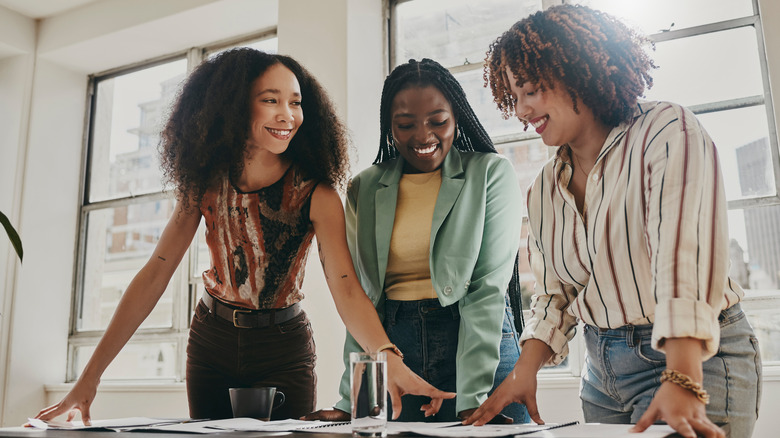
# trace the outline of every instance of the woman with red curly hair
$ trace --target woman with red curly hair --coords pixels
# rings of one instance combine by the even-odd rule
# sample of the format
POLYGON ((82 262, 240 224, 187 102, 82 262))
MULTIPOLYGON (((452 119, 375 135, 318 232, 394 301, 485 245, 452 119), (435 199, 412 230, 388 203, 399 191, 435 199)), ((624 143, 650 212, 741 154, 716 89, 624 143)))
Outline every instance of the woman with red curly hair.
POLYGON ((750 436, 757 417, 761 383, 759 350, 755 337, 739 303, 745 293, 728 275, 729 264, 727 208, 716 147, 692 112, 670 102, 651 102, 638 99, 652 83, 650 72, 655 66, 643 47, 647 40, 607 14, 582 6, 560 5, 520 20, 490 46, 484 75, 500 111, 533 127, 547 145, 559 147, 555 156, 543 168, 528 191, 530 264, 537 280, 529 320, 522 335, 522 351, 513 373, 466 422, 481 425, 510 401, 525 403, 533 420, 541 422, 536 403, 536 374, 543 365, 560 363, 566 355, 578 321, 583 322, 587 354, 580 395, 586 422, 636 423, 632 431, 642 431, 657 420, 663 420, 685 437, 750 436))
MULTIPOLYGON (((191 418, 232 418, 228 388, 273 386, 285 394, 286 400, 271 418, 297 418, 314 410, 316 400, 315 350, 309 321, 301 307, 304 266, 315 235, 325 276, 340 315, 363 349, 376 352, 390 344, 375 309, 357 281, 346 240, 344 210, 337 190, 345 185, 348 164, 346 130, 324 90, 310 73, 290 57, 241 48, 227 51, 201 63, 187 79, 162 134, 161 151, 164 171, 176 188, 178 204, 151 257, 127 288, 105 333, 75 385, 61 402, 40 411, 36 417, 47 421, 67 412, 69 422, 78 410, 86 424, 90 419, 90 408, 103 372, 159 300, 203 219, 212 266, 203 275, 205 290, 193 316, 187 350, 186 384, 191 418)), ((405 392, 449 399, 455 395, 438 391, 409 370, 400 359, 389 359, 389 392, 395 399, 405 392)))

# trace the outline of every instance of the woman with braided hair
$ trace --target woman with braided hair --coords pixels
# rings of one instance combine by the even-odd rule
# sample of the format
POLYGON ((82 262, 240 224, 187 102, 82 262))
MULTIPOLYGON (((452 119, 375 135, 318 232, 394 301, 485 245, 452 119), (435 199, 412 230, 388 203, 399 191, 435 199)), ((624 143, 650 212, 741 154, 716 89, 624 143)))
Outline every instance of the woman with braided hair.
MULTIPOLYGON (((408 367, 438 389, 457 392, 456 400, 433 401, 423 396, 404 395, 401 421, 456 421, 469 415, 505 377, 519 354, 518 337, 506 295, 519 247, 520 193, 512 164, 496 152, 490 139, 468 103, 464 91, 449 71, 434 61, 425 59, 397 66, 385 80, 380 107, 380 145, 374 165, 357 175, 349 185, 347 199, 347 238, 355 269, 365 292, 376 305, 389 339, 396 344, 408 367)), ((334 420, 350 418, 349 374, 345 372, 340 388, 342 397, 333 410, 315 412, 307 418, 334 420)), ((503 410, 497 421, 528 422, 527 413, 523 405, 515 404, 503 410)), ((345 343, 345 364, 349 353, 360 349, 350 335, 345 343)), ((515 277, 510 293, 519 288, 515 277)))
POLYGON ((529 260, 537 281, 531 306, 532 316, 521 337, 524 347, 513 373, 465 423, 483 424, 509 402, 525 403, 534 422, 542 423, 536 404, 536 374, 543 365, 560 363, 568 353, 567 343, 573 336, 578 320, 584 323, 586 358, 580 394, 586 422, 637 423, 631 431, 639 432, 661 419, 685 437, 750 437, 757 417, 761 383, 759 350, 755 336, 739 304, 744 291, 728 277, 729 253, 727 210, 717 148, 692 112, 673 103, 638 100, 652 81, 650 71, 655 66, 643 48, 647 40, 607 14, 582 6, 554 6, 519 21, 494 42, 487 53, 485 77, 500 111, 533 126, 546 145, 558 147, 557 154, 545 165, 528 191, 529 260))

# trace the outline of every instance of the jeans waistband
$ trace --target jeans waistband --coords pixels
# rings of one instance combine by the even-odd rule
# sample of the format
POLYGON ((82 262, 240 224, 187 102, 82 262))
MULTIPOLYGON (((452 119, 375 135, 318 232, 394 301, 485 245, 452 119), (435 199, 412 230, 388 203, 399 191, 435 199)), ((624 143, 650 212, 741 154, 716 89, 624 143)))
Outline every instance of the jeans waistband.
POLYGON ((460 317, 457 303, 445 307, 441 305, 437 299, 425 299, 421 300, 406 301, 394 300, 386 300, 384 305, 385 323, 392 323, 399 319, 414 319, 422 317, 431 318, 438 318, 457 319, 460 317))

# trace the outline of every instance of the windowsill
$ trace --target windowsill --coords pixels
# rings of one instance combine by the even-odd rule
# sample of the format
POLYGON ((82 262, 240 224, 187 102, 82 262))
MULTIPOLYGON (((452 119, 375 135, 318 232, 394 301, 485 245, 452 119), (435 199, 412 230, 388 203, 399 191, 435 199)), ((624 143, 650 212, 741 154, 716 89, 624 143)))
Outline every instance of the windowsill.
MULTIPOLYGON (((98 388, 98 392, 103 393, 121 393, 144 392, 156 392, 160 393, 167 392, 179 392, 186 391, 186 386, 184 382, 165 382, 143 381, 108 381, 100 384, 98 388)), ((73 387, 74 383, 62 383, 58 384, 47 384, 43 386, 46 393, 67 392, 73 387)))

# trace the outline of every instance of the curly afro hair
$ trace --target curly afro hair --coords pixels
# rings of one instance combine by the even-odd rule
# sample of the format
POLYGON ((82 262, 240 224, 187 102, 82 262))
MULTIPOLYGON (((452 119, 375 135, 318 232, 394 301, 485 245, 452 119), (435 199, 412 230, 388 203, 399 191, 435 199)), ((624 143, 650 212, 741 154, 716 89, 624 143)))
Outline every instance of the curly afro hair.
POLYGON ((511 94, 509 78, 505 72, 507 66, 517 78, 519 86, 527 82, 537 85, 542 89, 551 89, 560 84, 571 98, 575 112, 579 112, 577 105, 578 99, 594 112, 595 117, 608 126, 613 127, 630 120, 638 99, 653 82, 650 72, 656 66, 643 47, 649 45, 655 48, 650 41, 610 15, 585 6, 564 4, 535 13, 516 23, 491 44, 487 53, 483 77, 486 85, 490 87, 495 102, 505 118, 514 116, 514 99, 511 94))
POLYGON ((282 156, 289 160, 300 169, 307 178, 326 183, 340 189, 345 187, 348 175, 347 129, 337 116, 334 107, 325 91, 312 75, 292 58, 282 55, 265 53, 251 48, 236 48, 221 53, 202 62, 189 76, 178 95, 170 116, 162 132, 160 145, 161 165, 168 181, 175 185, 177 197, 187 207, 198 206, 206 190, 227 175, 241 175, 247 149, 250 121, 250 92, 253 82, 272 65, 283 64, 295 74, 301 89, 304 121, 282 156))

